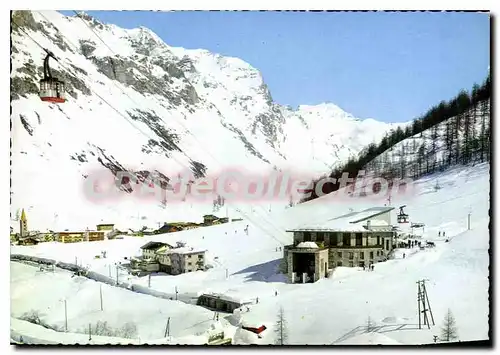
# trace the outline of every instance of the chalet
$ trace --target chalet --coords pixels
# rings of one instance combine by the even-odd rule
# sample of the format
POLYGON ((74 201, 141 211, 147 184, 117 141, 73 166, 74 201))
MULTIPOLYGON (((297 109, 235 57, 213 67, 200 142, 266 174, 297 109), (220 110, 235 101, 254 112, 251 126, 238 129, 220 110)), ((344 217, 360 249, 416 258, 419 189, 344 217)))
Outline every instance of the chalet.
POLYGON ((201 270, 205 270, 205 250, 197 250, 193 248, 186 247, 181 244, 174 247, 166 243, 152 241, 141 247, 143 256, 131 258, 131 264, 132 268, 144 271, 160 271, 174 275, 201 270))
POLYGON ((219 218, 217 216, 213 215, 204 215, 203 218, 204 221, 203 224, 209 226, 207 225, 212 225, 214 221, 218 220, 219 218))
POLYGON ((313 282, 326 277, 330 271, 339 266, 368 266, 374 263, 386 260, 393 247, 395 232, 391 224, 391 212, 394 207, 375 207, 356 212, 352 212, 320 222, 306 224, 288 231, 293 233, 294 244, 284 247, 284 264, 291 282, 313 282))
POLYGON ((40 242, 39 241, 38 239, 34 237, 28 236, 29 237, 21 238, 18 241, 18 245, 30 246, 31 245, 36 245, 40 242))
POLYGON ((103 231, 86 231, 87 241, 101 241, 105 239, 105 232, 103 231))
POLYGON ((154 272, 161 271, 160 269, 160 265, 156 259, 145 258, 141 257, 133 257, 131 258, 130 259, 130 265, 133 274, 138 274, 142 272, 154 272))
POLYGON ((114 228, 114 224, 99 224, 95 227, 97 227, 97 231, 112 231, 114 228))
POLYGON ((64 243, 68 243, 83 242, 85 239, 85 232, 83 231, 79 232, 75 232, 63 231, 65 232, 60 232, 56 233, 56 235, 55 239, 57 242, 64 243))
POLYGON ((36 239, 40 242, 50 242, 54 241, 54 237, 53 233, 49 232, 34 232, 29 234, 29 236, 34 238, 36 239))
POLYGON ((189 230, 198 228, 202 225, 196 223, 188 222, 186 223, 184 223, 182 227, 184 231, 185 230, 189 230))
POLYGON ((111 238, 115 236, 116 236, 114 228, 114 224, 110 223, 106 224, 102 223, 103 224, 98 224, 96 227, 97 231, 101 232, 105 232, 104 233, 105 238, 109 238, 111 234, 111 238))
POLYGON ((159 234, 170 233, 171 227, 172 226, 167 224, 167 223, 163 223, 165 224, 157 230, 156 229, 155 234, 159 234))
POLYGON ((235 310, 243 306, 254 303, 250 300, 246 300, 235 297, 232 297, 224 294, 210 293, 199 295, 197 302, 197 305, 202 306, 209 309, 218 311, 231 313, 235 310))
POLYGON ((161 242, 152 241, 147 243, 140 248, 142 251, 142 257, 146 259, 156 259, 156 254, 158 251, 165 250, 173 248, 172 246, 167 243, 161 242))
POLYGON ((89 241, 101 241, 105 239, 105 231, 73 231, 75 232, 68 231, 60 232, 56 233, 55 240, 62 243, 71 243, 89 241))
POLYGON ((171 274, 174 275, 201 270, 205 270, 205 250, 197 250, 193 248, 185 247, 181 248, 177 248, 170 250, 168 254, 170 258, 171 274))

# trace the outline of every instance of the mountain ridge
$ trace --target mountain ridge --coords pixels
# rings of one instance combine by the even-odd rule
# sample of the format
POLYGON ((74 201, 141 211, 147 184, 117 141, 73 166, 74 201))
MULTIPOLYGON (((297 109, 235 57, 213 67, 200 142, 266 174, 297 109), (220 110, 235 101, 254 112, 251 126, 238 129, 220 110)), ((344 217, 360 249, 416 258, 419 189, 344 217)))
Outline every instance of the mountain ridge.
MULTIPOLYGON (((54 11, 32 12, 20 11, 13 14, 11 89, 13 158, 12 179, 13 210, 30 206, 46 215, 55 214, 61 207, 47 205, 47 200, 67 201, 70 196, 79 201, 74 211, 90 209, 84 198, 76 192, 93 169, 105 169, 114 174, 120 169, 136 172, 141 171, 163 175, 166 181, 187 166, 197 177, 232 166, 240 166, 250 171, 267 172, 275 168, 303 170, 316 174, 328 171, 336 164, 357 153, 370 142, 379 140, 386 131, 399 125, 379 122, 371 119, 359 121, 333 104, 321 104, 315 109, 310 105, 292 110, 273 101, 271 93, 259 71, 241 59, 223 56, 204 50, 188 50, 167 45, 152 31, 144 27, 130 30, 102 23, 87 15, 68 17, 54 11), (67 83, 67 102, 59 105, 44 103, 38 97, 38 82, 42 76, 42 63, 45 53, 41 47, 52 50, 60 62, 51 62, 52 72, 67 83), (50 185, 60 175, 67 176, 68 184, 63 188, 50 185), (53 193, 43 198, 33 196, 48 185, 53 193), (326 115, 324 109, 329 107, 333 113, 326 115), (35 174, 43 183, 30 178, 35 174)), ((46 227, 47 216, 34 224, 46 227)), ((156 215, 166 213, 161 207, 156 215)), ((87 218, 93 221, 98 217, 87 218)))

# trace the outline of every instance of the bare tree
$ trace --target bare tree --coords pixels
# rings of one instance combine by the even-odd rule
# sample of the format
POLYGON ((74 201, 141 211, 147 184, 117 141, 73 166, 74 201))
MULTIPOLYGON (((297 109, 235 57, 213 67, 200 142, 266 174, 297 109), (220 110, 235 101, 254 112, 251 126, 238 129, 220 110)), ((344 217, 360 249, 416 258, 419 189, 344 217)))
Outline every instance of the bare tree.
POLYGON ((448 309, 447 313, 444 320, 444 325, 441 330, 441 340, 444 341, 448 341, 446 342, 452 341, 458 339, 458 335, 457 331, 456 322, 454 317, 450 309, 448 309))
POLYGON ((288 341, 288 334, 286 321, 283 307, 280 307, 279 311, 278 312, 275 331, 276 336, 275 345, 286 345, 288 341))

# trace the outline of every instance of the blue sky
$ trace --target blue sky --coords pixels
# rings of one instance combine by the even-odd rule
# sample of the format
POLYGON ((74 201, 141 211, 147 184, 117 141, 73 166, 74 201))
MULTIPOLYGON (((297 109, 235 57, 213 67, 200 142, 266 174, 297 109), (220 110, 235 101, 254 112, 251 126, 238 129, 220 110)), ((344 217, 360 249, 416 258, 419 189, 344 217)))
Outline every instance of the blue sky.
MULTIPOLYGON (((89 14, 106 23, 112 23, 125 28, 144 26, 153 30, 169 45, 192 49, 201 48, 225 55, 239 57, 260 70, 276 102, 284 105, 317 104, 330 101, 358 118, 372 118, 388 122, 408 121, 423 113, 431 106, 454 96, 462 88, 469 90, 474 82, 481 83, 486 76, 490 60, 490 32, 489 15, 485 13, 377 13, 221 12, 194 12, 88 11, 89 14)), ((64 10, 64 14, 75 15, 64 10)))

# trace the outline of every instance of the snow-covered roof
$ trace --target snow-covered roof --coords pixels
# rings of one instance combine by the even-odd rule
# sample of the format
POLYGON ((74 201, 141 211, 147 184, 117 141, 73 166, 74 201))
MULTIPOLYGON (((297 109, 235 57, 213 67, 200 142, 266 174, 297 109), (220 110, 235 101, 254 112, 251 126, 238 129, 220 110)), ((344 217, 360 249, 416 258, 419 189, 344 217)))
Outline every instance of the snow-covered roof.
POLYGON ((297 245, 296 248, 314 248, 314 249, 318 248, 318 246, 315 242, 309 241, 307 242, 302 242, 297 245))
POLYGON ((204 249, 202 249, 190 247, 183 247, 179 248, 173 248, 165 251, 166 254, 197 254, 204 253, 207 251, 204 249))
POLYGON ((374 220, 367 220, 370 222, 370 226, 381 226, 379 227, 385 226, 389 226, 389 223, 386 221, 376 219, 374 220))
MULTIPOLYGON (((373 207, 357 212, 352 212, 323 221, 319 222, 307 223, 296 228, 289 230, 290 231, 338 231, 361 232, 366 231, 365 227, 356 223, 378 216, 378 215, 394 210, 394 207, 373 207)), ((375 220, 371 220, 372 226, 375 220)))
POLYGON ((220 293, 211 292, 207 293, 204 293, 199 296, 204 296, 214 298, 218 298, 231 302, 237 303, 242 305, 244 304, 248 304, 253 303, 252 300, 241 297, 235 296, 236 295, 231 295, 220 293))
POLYGON ((172 247, 169 244, 164 242, 151 241, 140 247, 140 249, 154 250, 159 249, 165 246, 168 246, 172 247))

